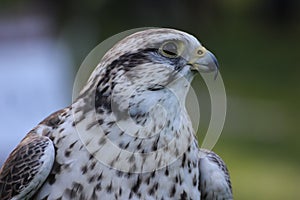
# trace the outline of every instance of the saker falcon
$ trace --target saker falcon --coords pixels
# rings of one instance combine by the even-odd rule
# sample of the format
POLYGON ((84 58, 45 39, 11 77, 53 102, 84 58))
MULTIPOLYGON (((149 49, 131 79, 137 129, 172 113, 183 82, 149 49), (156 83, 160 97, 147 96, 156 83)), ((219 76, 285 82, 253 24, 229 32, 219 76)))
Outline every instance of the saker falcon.
POLYGON ((31 130, 9 156, 0 171, 0 200, 6 200, 11 199, 16 200, 39 199, 47 200, 60 199, 76 199, 85 200, 108 199, 143 199, 150 200, 157 199, 161 200, 174 199, 232 199, 232 192, 230 180, 227 168, 221 158, 211 151, 199 149, 192 125, 184 105, 186 96, 193 78, 198 72, 210 72, 217 71, 218 65, 215 56, 203 47, 196 38, 189 34, 174 29, 154 28, 137 32, 123 39, 113 46, 104 56, 92 74, 79 96, 70 106, 52 114, 31 130))

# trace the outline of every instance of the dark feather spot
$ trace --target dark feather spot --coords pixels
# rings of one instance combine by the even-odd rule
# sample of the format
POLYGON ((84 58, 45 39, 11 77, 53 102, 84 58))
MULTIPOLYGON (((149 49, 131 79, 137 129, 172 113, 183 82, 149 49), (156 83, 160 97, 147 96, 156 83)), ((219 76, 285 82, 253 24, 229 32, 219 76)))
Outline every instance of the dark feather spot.
POLYGON ((193 177, 193 186, 196 186, 197 184, 197 178, 196 173, 193 177))
POLYGON ((169 176, 169 174, 168 165, 165 170, 165 175, 168 176, 169 176))
POLYGON ((112 191, 112 182, 110 182, 110 183, 106 188, 107 193, 111 193, 112 191))
POLYGON ((83 165, 85 166, 82 166, 81 170, 82 174, 85 174, 86 173, 88 169, 87 165, 83 165))
POLYGON ((174 186, 172 187, 169 195, 170 197, 174 197, 176 192, 176 185, 172 185, 174 186))
POLYGON ((141 179, 139 174, 137 180, 135 184, 132 188, 132 190, 134 193, 138 193, 137 192, 140 186, 141 182, 141 179))
POLYGON ((184 191, 183 191, 180 196, 180 200, 186 200, 187 198, 187 193, 184 191))

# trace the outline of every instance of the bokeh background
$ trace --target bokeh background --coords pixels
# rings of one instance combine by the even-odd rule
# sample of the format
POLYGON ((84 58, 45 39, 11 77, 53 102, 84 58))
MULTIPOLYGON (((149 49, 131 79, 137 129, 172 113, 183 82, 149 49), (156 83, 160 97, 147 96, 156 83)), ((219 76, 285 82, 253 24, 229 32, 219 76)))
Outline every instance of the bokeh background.
MULTIPOLYGON (((171 27, 183 30, 193 34, 218 57, 228 97, 228 107, 227 118, 223 132, 214 150, 223 157, 230 169, 235 199, 299 199, 300 161, 299 146, 300 134, 299 115, 300 101, 299 61, 300 51, 300 0, 204 0, 174 1, 134 0, 130 1, 104 0, 69 1, 65 0, 0 0, 0 154, 0 166, 4 161, 9 153, 29 130, 49 114, 70 104, 72 100, 72 86, 77 70, 87 54, 98 44, 108 37, 125 30, 140 27, 171 27)), ((201 85, 201 80, 195 80, 194 89, 201 85)), ((200 127, 199 138, 202 139, 200 127)))

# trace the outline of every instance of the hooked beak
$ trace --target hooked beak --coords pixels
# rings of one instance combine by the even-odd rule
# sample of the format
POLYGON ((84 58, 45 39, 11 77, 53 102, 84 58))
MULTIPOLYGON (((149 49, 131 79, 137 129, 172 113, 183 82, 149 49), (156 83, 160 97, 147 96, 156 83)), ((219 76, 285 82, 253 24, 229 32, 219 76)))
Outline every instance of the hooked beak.
POLYGON ((195 55, 188 64, 191 65, 191 69, 194 70, 201 72, 215 72, 215 78, 217 77, 219 66, 218 62, 215 56, 209 51, 204 48, 201 49, 201 50, 203 54, 199 55, 200 54, 195 55))

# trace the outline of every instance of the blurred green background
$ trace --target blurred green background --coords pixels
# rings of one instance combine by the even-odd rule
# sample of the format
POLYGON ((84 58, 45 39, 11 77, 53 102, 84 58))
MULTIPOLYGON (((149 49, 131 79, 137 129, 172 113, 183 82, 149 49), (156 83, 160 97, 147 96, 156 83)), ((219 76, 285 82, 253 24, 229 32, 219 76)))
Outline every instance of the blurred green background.
MULTIPOLYGON (((175 0, 171 1, 163 0, 158 1, 150 0, 126 0, 120 1, 114 0, 58 1, 44 0, 40 1, 10 0, 0 0, 0 17, 7 19, 29 16, 46 18, 50 25, 44 34, 58 41, 63 41, 69 50, 73 64, 70 68, 72 76, 71 80, 66 80, 66 84, 72 84, 76 71, 85 57, 95 46, 108 37, 125 30, 140 27, 170 27, 186 31, 196 36, 201 42, 217 56, 221 67, 220 71, 224 81, 228 97, 228 108, 227 117, 223 133, 214 149, 226 162, 231 173, 233 189, 235 199, 299 199, 300 171, 300 153, 299 149, 300 131, 300 116, 299 112, 300 104, 300 83, 299 79, 300 67, 299 61, 300 51, 300 0, 193 0, 185 1, 175 0)), ((71 102, 71 90, 69 92, 67 101, 71 102)), ((195 80, 194 89, 199 81, 195 80)))

